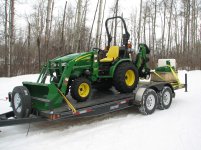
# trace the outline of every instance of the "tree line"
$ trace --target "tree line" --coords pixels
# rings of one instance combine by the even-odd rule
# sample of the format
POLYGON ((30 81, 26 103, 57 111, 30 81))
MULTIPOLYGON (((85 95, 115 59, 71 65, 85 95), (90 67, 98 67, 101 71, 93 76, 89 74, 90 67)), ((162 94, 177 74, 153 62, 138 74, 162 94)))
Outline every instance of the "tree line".
MULTIPOLYGON (((150 63, 151 68, 155 66, 159 58, 174 58, 177 60, 178 68, 190 70, 197 69, 201 69, 201 2, 197 0, 140 0, 140 5, 138 10, 130 13, 130 16, 124 16, 124 11, 121 7, 121 0, 114 0, 113 4, 110 8, 110 13, 106 15, 107 0, 98 0, 92 2, 96 2, 96 6, 92 21, 87 19, 92 12, 89 11, 89 4, 92 0, 78 0, 75 6, 68 1, 64 2, 62 13, 58 13, 57 16, 54 16, 55 8, 55 3, 59 3, 54 0, 39 0, 34 3, 32 13, 28 15, 24 15, 27 24, 25 28, 16 31, 16 3, 20 0, 0 0, 0 76, 13 76, 23 74, 38 73, 42 65, 44 65, 48 60, 58 56, 66 55, 67 54, 88 51, 93 47, 105 47, 107 43, 106 34, 104 28, 104 22, 107 17, 118 16, 123 16, 126 20, 131 36, 130 40, 134 49, 137 49, 137 45, 140 43, 145 43, 151 48, 150 63), (86 23, 90 21, 90 26, 86 23)), ((114 45, 118 45, 122 42, 117 38, 120 38, 122 34, 122 24, 116 20, 110 24, 114 45), (120 32, 116 31, 120 28, 120 32)))

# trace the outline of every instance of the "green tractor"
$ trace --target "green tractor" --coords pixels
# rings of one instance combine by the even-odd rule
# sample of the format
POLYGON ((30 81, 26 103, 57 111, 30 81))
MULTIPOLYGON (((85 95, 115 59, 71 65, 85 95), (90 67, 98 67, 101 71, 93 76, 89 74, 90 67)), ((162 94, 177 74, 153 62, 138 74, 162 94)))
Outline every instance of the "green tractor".
POLYGON ((127 30, 126 23, 122 17, 113 17, 107 19, 105 25, 108 38, 108 50, 102 50, 98 48, 94 48, 88 52, 71 54, 53 59, 48 61, 48 62, 42 69, 38 79, 36 83, 30 82, 23 82, 23 86, 19 86, 14 88, 11 96, 11 104, 13 108, 14 112, 17 117, 23 118, 29 116, 29 115, 33 109, 41 111, 44 110, 51 110, 60 107, 65 99, 66 95, 71 94, 72 98, 79 102, 83 102, 88 99, 93 88, 100 90, 106 90, 114 86, 116 90, 122 93, 128 93, 132 92, 138 86, 139 77, 145 78, 150 75, 147 65, 148 60, 147 55, 149 51, 148 47, 144 44, 139 44, 139 52, 135 60, 132 59, 128 46, 128 42, 130 35, 127 30), (122 46, 111 46, 112 37, 108 30, 108 21, 117 18, 122 20, 123 24, 125 33, 122 38, 122 46))

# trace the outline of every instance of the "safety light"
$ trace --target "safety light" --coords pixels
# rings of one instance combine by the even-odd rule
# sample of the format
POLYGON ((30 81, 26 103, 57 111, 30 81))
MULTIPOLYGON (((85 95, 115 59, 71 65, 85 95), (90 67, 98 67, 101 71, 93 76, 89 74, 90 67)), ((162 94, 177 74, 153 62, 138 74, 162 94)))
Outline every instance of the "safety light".
POLYGON ((62 117, 61 116, 60 114, 52 114, 51 116, 50 114, 48 118, 52 120, 56 120, 62 117))

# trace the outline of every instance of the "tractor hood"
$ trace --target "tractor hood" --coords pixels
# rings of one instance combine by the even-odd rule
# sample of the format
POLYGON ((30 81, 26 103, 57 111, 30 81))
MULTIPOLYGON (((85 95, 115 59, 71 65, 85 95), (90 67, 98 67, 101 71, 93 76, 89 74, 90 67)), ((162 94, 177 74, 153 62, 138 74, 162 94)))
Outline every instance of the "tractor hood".
POLYGON ((78 53, 70 54, 65 56, 59 57, 56 58, 51 60, 51 62, 62 62, 60 63, 64 62, 68 63, 70 61, 79 57, 88 53, 91 53, 89 52, 85 52, 83 53, 78 53))

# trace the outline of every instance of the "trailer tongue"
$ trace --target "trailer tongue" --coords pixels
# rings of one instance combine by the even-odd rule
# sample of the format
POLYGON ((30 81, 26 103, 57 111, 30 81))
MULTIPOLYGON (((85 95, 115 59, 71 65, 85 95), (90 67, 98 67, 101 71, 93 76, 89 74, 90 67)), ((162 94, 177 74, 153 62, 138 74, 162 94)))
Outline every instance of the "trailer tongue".
POLYGON ((16 125, 29 123, 38 122, 44 121, 47 119, 41 116, 34 116, 34 115, 27 118, 16 118, 13 111, 11 111, 0 115, 0 127, 7 126, 16 125))

